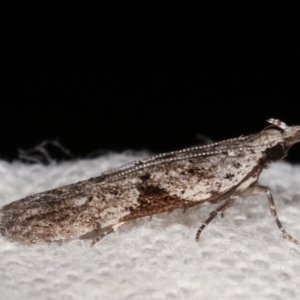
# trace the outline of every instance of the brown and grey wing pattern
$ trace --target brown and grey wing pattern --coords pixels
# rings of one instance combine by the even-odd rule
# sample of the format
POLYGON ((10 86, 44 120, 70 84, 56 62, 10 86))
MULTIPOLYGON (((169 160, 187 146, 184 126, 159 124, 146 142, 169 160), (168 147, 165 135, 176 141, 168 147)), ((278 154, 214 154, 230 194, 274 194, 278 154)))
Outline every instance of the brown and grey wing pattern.
POLYGON ((160 155, 133 163, 126 167, 122 167, 111 172, 105 173, 97 178, 93 178, 46 192, 30 196, 5 206, 0 211, 1 216, 0 227, 1 234, 11 240, 32 242, 63 239, 79 236, 96 229, 109 227, 128 220, 151 215, 181 207, 191 206, 206 201, 213 201, 237 186, 254 167, 261 155, 258 151, 249 150, 249 164, 240 158, 239 150, 232 150, 232 145, 239 139, 235 139, 202 147, 197 147, 175 152, 160 155))
POLYGON ((263 158, 263 154, 259 151, 249 151, 247 160, 239 158, 239 153, 221 153, 210 156, 210 155, 170 162, 162 165, 155 165, 131 174, 128 179, 131 177, 139 193, 135 207, 131 207, 129 214, 119 220, 123 221, 167 211, 171 211, 176 208, 192 206, 207 201, 218 202, 234 193, 238 193, 238 187, 242 182, 247 180, 247 184, 250 185, 256 182, 263 167, 263 166, 256 163, 263 158), (226 164, 226 168, 222 167, 226 164))
POLYGON ((33 195, 7 205, 2 208, 0 212, 1 217, 0 226, 1 234, 10 240, 35 242, 40 241, 55 240, 80 235, 81 231, 92 230, 95 226, 95 221, 91 217, 87 218, 84 213, 91 208, 88 207, 88 197, 85 184, 75 184, 33 195), (70 227, 70 224, 74 224, 73 228, 70 227))

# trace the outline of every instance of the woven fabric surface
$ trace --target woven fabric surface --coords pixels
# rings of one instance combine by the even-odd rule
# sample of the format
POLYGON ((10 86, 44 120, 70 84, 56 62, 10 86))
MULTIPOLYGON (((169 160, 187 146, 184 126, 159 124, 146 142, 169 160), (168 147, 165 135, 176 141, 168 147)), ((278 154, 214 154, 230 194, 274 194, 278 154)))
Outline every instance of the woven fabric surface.
MULTIPOLYGON (((179 209, 169 214, 153 215, 151 223, 147 217, 129 222, 118 231, 107 236, 91 248, 89 240, 74 239, 69 241, 26 245, 8 242, 0 236, 0 299, 192 299, 300 299, 300 247, 283 238, 269 211, 268 202, 266 196, 256 196, 238 200, 224 213, 224 218, 218 217, 204 230, 198 243, 195 240, 196 231, 216 205, 204 205, 189 209, 183 215, 183 210, 179 209)), ((106 170, 139 158, 145 154, 108 154, 96 159, 67 162, 46 166, 37 164, 29 165, 18 162, 10 163, 0 160, 0 206, 29 195, 99 175, 106 170)), ((285 229, 294 237, 300 241, 300 166, 282 162, 273 165, 262 173, 260 183, 271 188, 275 201, 279 217, 285 229)))

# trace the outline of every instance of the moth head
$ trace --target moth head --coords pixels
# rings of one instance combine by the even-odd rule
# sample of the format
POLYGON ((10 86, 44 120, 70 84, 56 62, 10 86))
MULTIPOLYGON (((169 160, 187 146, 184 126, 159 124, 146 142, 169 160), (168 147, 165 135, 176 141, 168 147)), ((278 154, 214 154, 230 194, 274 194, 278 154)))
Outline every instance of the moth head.
POLYGON ((292 146, 296 143, 300 142, 300 126, 288 126, 283 122, 277 119, 268 119, 267 122, 273 125, 279 129, 282 133, 282 135, 285 151, 286 153, 286 155, 291 146, 292 146))

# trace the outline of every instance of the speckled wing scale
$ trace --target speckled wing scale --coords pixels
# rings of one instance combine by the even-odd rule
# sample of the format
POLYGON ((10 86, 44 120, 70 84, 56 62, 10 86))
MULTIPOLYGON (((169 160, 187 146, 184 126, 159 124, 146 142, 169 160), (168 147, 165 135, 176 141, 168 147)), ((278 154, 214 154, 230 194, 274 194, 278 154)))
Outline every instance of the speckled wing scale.
POLYGON ((288 126, 279 120, 269 119, 270 126, 261 132, 251 135, 227 140, 212 144, 161 154, 135 162, 102 174, 98 177, 30 196, 2 207, 0 211, 0 232, 8 241, 25 242, 36 242, 60 240, 79 237, 92 232, 98 232, 98 238, 94 239, 94 243, 107 234, 114 231, 123 224, 131 220, 164 212, 169 212, 177 208, 186 208, 206 202, 219 203, 219 207, 213 211, 197 232, 196 237, 197 242, 202 231, 218 214, 222 214, 239 197, 257 194, 263 194, 267 196, 271 212, 284 237, 297 244, 297 241, 284 230, 278 218, 272 194, 268 188, 259 185, 257 181, 263 169, 269 164, 285 157, 292 145, 300 141, 300 126, 288 126))

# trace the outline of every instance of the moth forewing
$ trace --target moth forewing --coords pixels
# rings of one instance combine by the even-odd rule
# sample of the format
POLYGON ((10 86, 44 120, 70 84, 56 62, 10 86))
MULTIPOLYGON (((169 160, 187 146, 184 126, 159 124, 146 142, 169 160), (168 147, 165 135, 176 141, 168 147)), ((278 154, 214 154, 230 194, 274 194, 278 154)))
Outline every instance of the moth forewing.
POLYGON ((2 207, 0 211, 0 233, 10 241, 25 242, 32 242, 51 241, 78 237, 94 231, 99 233, 93 244, 107 234, 115 230, 126 222, 134 219, 174 210, 181 207, 185 208, 201 204, 205 202, 220 203, 218 208, 211 213, 209 217, 197 231, 196 240, 198 240, 202 231, 218 214, 222 214, 238 197, 253 194, 265 194, 269 202, 271 212, 284 236, 293 242, 298 243, 283 228, 278 218, 273 198, 269 189, 258 185, 257 181, 261 172, 270 163, 281 159, 286 156, 291 146, 300 141, 300 126, 288 126, 279 120, 271 119, 267 121, 274 126, 252 135, 227 140, 212 144, 161 154, 135 162, 102 174, 98 177, 27 197, 2 207))

